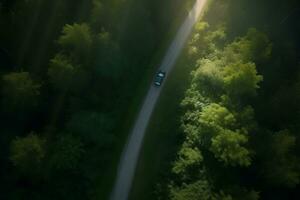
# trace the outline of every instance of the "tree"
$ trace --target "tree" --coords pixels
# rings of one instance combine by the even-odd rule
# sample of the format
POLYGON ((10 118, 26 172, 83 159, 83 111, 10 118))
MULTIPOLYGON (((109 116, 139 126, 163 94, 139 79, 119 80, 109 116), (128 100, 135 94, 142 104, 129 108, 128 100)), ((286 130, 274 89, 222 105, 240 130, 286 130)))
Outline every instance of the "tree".
POLYGON ((111 38, 111 34, 108 32, 103 30, 98 34, 96 35, 94 43, 94 48, 93 52, 94 56, 94 63, 93 65, 96 73, 97 73, 101 76, 115 80, 119 78, 119 77, 122 73, 122 66, 119 45, 111 38))
POLYGON ((93 39, 93 37, 89 26, 85 23, 79 24, 75 23, 72 25, 66 24, 63 28, 62 34, 59 39, 58 42, 71 57, 79 63, 83 64, 87 64, 88 60, 88 56, 89 56, 93 39))
POLYGON ((223 25, 219 26, 213 30, 211 30, 210 25, 206 22, 200 22, 196 24, 193 36, 189 42, 188 51, 189 58, 193 61, 194 61, 199 58, 209 54, 214 53, 220 48, 220 44, 222 44, 226 37, 226 33, 225 28, 223 25))
POLYGON ((223 194, 225 193, 221 191, 220 193, 214 193, 210 183, 206 180, 199 180, 195 182, 190 184, 183 184, 181 187, 177 188, 171 188, 171 192, 170 197, 171 200, 233 200, 231 196, 229 195, 223 194))
POLYGON ((196 85, 198 90, 205 96, 212 97, 219 96, 223 91, 223 80, 222 67, 224 64, 222 60, 216 59, 202 59, 198 61, 197 69, 193 72, 193 76, 192 83, 196 85))
POLYGON ((176 200, 213 200, 212 196, 213 196, 211 189, 211 188, 208 182, 204 180, 200 180, 196 182, 191 184, 183 184, 183 186, 179 188, 172 188, 171 193, 171 198, 169 199, 176 200))
POLYGON ((48 70, 48 74, 50 81, 54 88, 60 91, 64 91, 68 89, 73 81, 75 73, 77 72, 77 67, 73 66, 70 61, 67 57, 61 54, 57 54, 54 58, 50 60, 50 65, 48 70))
POLYGON ((203 157, 201 152, 200 152, 198 148, 192 148, 188 147, 185 145, 183 145, 178 154, 178 158, 176 162, 174 164, 173 169, 172 171, 176 174, 182 174, 182 176, 185 172, 187 170, 191 167, 199 167, 199 164, 203 161, 203 157))
POLYGON ((32 133, 27 136, 23 138, 18 137, 12 141, 11 146, 10 159, 16 168, 22 173, 26 175, 30 175, 38 173, 41 170, 44 159, 46 154, 46 149, 45 151, 46 145, 46 140, 37 135, 33 133, 32 133))
POLYGON ((83 144, 80 139, 75 137, 71 135, 61 135, 55 143, 52 148, 52 154, 50 160, 51 167, 58 170, 69 170, 78 168, 79 165, 84 153, 84 148, 83 144))
POLYGON ((204 126, 209 127, 214 127, 217 129, 224 128, 222 127, 231 128, 235 127, 236 120, 235 117, 227 108, 216 103, 212 103, 205 107, 204 107, 201 113, 200 119, 199 119, 201 124, 204 126))
POLYGON ((35 107, 37 106, 40 93, 39 89, 40 89, 41 85, 33 81, 29 73, 27 72, 12 72, 14 73, 7 74, 3 76, 3 85, 2 92, 3 98, 4 108, 12 110, 30 110, 35 107))
POLYGON ((234 97, 252 96, 256 94, 256 90, 259 88, 258 84, 263 80, 262 76, 257 74, 256 67, 254 63, 246 63, 236 62, 238 63, 233 63, 228 65, 225 67, 223 72, 224 74, 223 78, 224 82, 224 86, 227 92, 234 97))
POLYGON ((99 31, 102 27, 103 26, 103 22, 105 19, 105 15, 103 14, 104 10, 105 10, 103 5, 101 1, 102 0, 94 0, 92 1, 93 5, 91 12, 91 16, 90 19, 92 28, 99 31))
POLYGON ((74 114, 71 118, 67 124, 67 131, 73 134, 82 138, 84 142, 95 145, 99 147, 109 147, 112 143, 114 141, 114 137, 111 132, 112 132, 113 126, 113 121, 110 116, 102 113, 100 113, 89 111, 81 111, 79 112, 74 114))
POLYGON ((292 135, 288 130, 283 130, 278 132, 271 136, 269 145, 267 146, 265 151, 262 172, 268 184, 277 186, 294 187, 300 182, 300 172, 299 174, 300 166, 300 161, 295 155, 293 151, 295 147, 296 143, 296 137, 292 135))
POLYGON ((249 166, 251 163, 250 153, 246 148, 242 146, 248 142, 248 138, 243 134, 226 129, 220 133, 220 134, 213 138, 212 139, 212 144, 210 150, 214 153, 216 158, 223 162, 227 165, 236 166, 236 165, 245 166, 249 166))
POLYGON ((228 63, 233 62, 233 63, 238 62, 246 62, 244 63, 251 62, 261 62, 265 61, 270 57, 272 50, 272 45, 269 40, 267 36, 264 33, 260 32, 253 28, 251 28, 250 30, 249 28, 247 35, 243 37, 241 37, 237 39, 233 42, 225 47, 224 51, 222 53, 224 56, 224 58, 228 63))

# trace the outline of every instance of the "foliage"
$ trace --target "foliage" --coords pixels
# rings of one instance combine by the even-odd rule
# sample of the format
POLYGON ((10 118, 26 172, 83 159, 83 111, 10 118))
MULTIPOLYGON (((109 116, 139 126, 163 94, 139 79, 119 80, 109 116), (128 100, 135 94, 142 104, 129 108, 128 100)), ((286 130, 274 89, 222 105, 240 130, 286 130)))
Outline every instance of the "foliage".
POLYGON ((176 163, 175 161, 173 168, 173 172, 177 174, 183 174, 186 169, 190 166, 197 166, 203 161, 203 157, 201 152, 197 148, 193 149, 188 147, 182 147, 179 153, 178 154, 178 159, 176 163))
POLYGON ((299 182, 300 175, 299 171, 300 167, 300 161, 293 152, 296 144, 296 137, 292 135, 288 130, 283 130, 273 134, 270 139, 270 143, 268 144, 267 149, 264 154, 263 169, 262 167, 263 174, 267 182, 271 185, 291 187, 295 187, 299 182))
POLYGON ((38 99, 38 98, 40 94, 39 88, 40 90, 41 85, 32 80, 31 75, 27 72, 15 72, 4 75, 2 78, 3 82, 2 94, 4 98, 3 103, 5 107, 5 109, 16 110, 25 109, 23 110, 31 109, 37 106, 39 100, 38 99))
POLYGON ((229 130, 225 130, 220 134, 216 136, 216 137, 212 139, 211 151, 214 152, 215 156, 226 164, 234 166, 238 165, 243 166, 248 166, 251 164, 251 160, 249 156, 250 152, 246 149, 247 148, 240 146, 244 144, 248 141, 246 136, 237 132, 234 132, 229 130))
MULTIPOLYGON (((195 27, 195 32, 191 39, 188 50, 192 59, 196 69, 192 72, 192 78, 190 86, 187 91, 181 105, 185 108, 185 113, 182 118, 182 126, 184 134, 184 141, 179 151, 176 162, 174 162, 172 170, 181 181, 195 181, 191 184, 185 184, 181 185, 176 182, 171 185, 171 199, 225 199, 240 198, 241 194, 235 193, 239 190, 244 191, 244 189, 235 189, 229 193, 233 195, 225 195, 222 191, 222 186, 219 194, 215 194, 211 188, 218 184, 220 180, 210 174, 208 169, 213 168, 222 174, 224 169, 231 168, 250 168, 253 159, 252 149, 249 149, 249 133, 255 130, 256 126, 254 119, 254 110, 251 105, 247 105, 246 99, 256 97, 260 82, 263 80, 263 76, 258 74, 255 62, 264 62, 270 55, 271 49, 271 45, 266 35, 254 29, 249 29, 248 33, 244 37, 240 37, 227 44, 222 44, 221 40, 226 40, 226 28, 223 26, 216 26, 216 29, 211 29, 207 23, 200 23, 195 27), (201 170, 204 176, 213 180, 208 183, 202 180, 198 175, 201 170), (209 47, 210 50, 203 54, 196 53, 198 46, 200 49, 209 47)), ((254 199, 258 198, 257 193, 247 192, 242 192, 247 198, 254 199)))
POLYGON ((85 23, 79 24, 75 23, 72 25, 68 24, 64 26, 62 33, 62 34, 59 39, 58 42, 63 48, 69 52, 71 57, 79 62, 83 62, 83 64, 86 64, 92 43, 92 37, 93 37, 89 26, 85 23))
POLYGON ((19 170, 24 174, 27 175, 31 175, 37 173, 41 170, 44 157, 45 158, 46 153, 45 140, 39 136, 33 133, 32 133, 27 136, 23 138, 18 137, 12 141, 11 146, 11 153, 10 158, 15 167, 19 170))
POLYGON ((59 138, 52 148, 53 150, 53 154, 52 152, 50 163, 52 168, 59 170, 69 170, 78 168, 80 161, 84 155, 84 148, 83 144, 80 139, 77 138, 71 135, 64 135, 59 138))
POLYGON ((100 147, 109 147, 112 143, 114 141, 114 137, 111 133, 111 131, 113 127, 113 121, 108 115, 91 111, 80 111, 82 112, 75 113, 67 124, 67 130, 72 133, 80 137, 89 144, 95 145, 95 144, 100 147))
POLYGON ((55 89, 63 91, 68 89, 73 81, 75 73, 77 72, 77 67, 73 66, 72 64, 66 56, 59 54, 52 59, 51 58, 50 65, 48 71, 49 80, 55 89))
POLYGON ((232 200, 232 198, 230 195, 226 195, 222 192, 219 194, 214 193, 211 187, 209 182, 205 180, 200 180, 196 182, 191 184, 185 184, 180 188, 172 188, 171 193, 171 198, 169 199, 176 200, 232 200))

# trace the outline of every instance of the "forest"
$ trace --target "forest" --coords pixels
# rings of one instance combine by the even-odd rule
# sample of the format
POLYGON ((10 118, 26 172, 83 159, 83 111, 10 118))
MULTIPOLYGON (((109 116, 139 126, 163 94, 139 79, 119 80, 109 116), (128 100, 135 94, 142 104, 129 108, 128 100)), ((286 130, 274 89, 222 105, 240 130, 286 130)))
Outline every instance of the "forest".
MULTIPOLYGON (((146 186, 151 189, 143 189, 152 197, 144 199, 197 200, 281 200, 285 199, 294 200, 299 199, 300 163, 299 155, 300 151, 299 135, 300 121, 300 76, 299 37, 300 27, 298 21, 300 14, 300 4, 296 1, 268 1, 226 0, 212 2, 209 9, 201 21, 197 23, 185 49, 177 70, 174 71, 174 76, 182 72, 183 68, 192 68, 191 72, 186 76, 187 82, 181 94, 177 104, 167 108, 172 97, 166 97, 159 107, 165 107, 171 113, 160 120, 165 120, 169 117, 176 118, 172 123, 162 121, 159 125, 167 129, 161 131, 150 125, 158 134, 167 135, 165 141, 170 137, 176 137, 175 142, 164 142, 168 149, 175 145, 172 152, 165 149, 168 161, 159 161, 162 168, 152 173, 158 176, 153 183, 146 186), (171 129, 172 133, 165 134, 171 129)), ((166 93, 176 92, 171 87, 166 89, 166 93)), ((147 158, 143 158, 142 165, 147 163, 147 158)), ((150 128, 147 134, 154 134, 150 128)), ((141 168, 142 174, 148 169, 141 168)), ((134 195, 134 199, 139 199, 139 195, 134 195)), ((156 115, 164 115, 161 111, 156 115)), ((174 79, 173 88, 176 83, 174 79)))
POLYGON ((0 37, 1 113, 0 133, 1 155, 1 180, 0 195, 2 200, 25 199, 36 200, 57 199, 103 199, 109 194, 117 162, 131 122, 145 89, 143 80, 147 78, 156 66, 151 63, 156 51, 166 38, 175 17, 185 16, 189 3, 180 1, 138 0, 23 0, 0 0, 0 37))
MULTIPOLYGON (((81 200, 108 199, 115 180, 120 156, 148 88, 163 56, 179 26, 187 15, 195 0, 0 0, 0 177, 0 200, 81 200)), ((148 126, 129 200, 299 200, 300 188, 300 38, 300 2, 296 0, 208 0, 208 8, 195 26, 179 58, 174 70, 165 81, 159 101, 148 126)))

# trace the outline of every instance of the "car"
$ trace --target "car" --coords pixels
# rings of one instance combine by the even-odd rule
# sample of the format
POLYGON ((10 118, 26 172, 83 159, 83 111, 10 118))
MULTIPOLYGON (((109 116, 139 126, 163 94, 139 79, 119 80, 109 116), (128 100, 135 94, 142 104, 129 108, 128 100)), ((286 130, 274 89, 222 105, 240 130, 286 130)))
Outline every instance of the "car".
POLYGON ((154 85, 157 86, 161 86, 164 79, 166 75, 166 72, 164 72, 160 70, 156 73, 156 75, 154 81, 154 85))

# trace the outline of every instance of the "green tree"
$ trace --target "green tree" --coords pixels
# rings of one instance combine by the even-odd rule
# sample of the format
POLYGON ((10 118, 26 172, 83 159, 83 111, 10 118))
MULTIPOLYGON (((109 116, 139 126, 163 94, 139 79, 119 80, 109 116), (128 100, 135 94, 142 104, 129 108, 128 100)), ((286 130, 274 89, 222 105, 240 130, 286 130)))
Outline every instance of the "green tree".
POLYGON ((200 180, 196 182, 191 184, 184 184, 179 188, 172 188, 171 193, 171 198, 169 199, 176 200, 213 200, 213 195, 211 190, 212 190, 208 182, 204 180, 200 180))
POLYGON ((92 28, 95 30, 100 31, 103 25, 103 21, 105 20, 104 9, 105 9, 103 3, 102 4, 101 0, 93 0, 92 3, 93 3, 92 6, 94 7, 92 7, 90 19, 92 28))
POLYGON ((200 22, 196 24, 193 36, 192 37, 189 42, 188 48, 188 52, 189 58, 193 61, 208 54, 216 52, 220 48, 226 37, 226 35, 225 26, 221 25, 214 29, 216 30, 211 30, 210 25, 206 22, 200 22))
POLYGON ((201 151, 197 148, 191 148, 185 145, 183 145, 178 154, 178 158, 176 162, 174 164, 173 169, 172 171, 176 174, 183 174, 189 167, 193 166, 199 167, 199 164, 203 161, 203 157, 201 151))
POLYGON ((73 134, 82 138, 84 142, 95 145, 99 147, 107 147, 112 144, 114 140, 114 136, 112 135, 113 123, 114 123, 110 116, 102 113, 100 113, 89 111, 81 111, 79 112, 74 114, 71 118, 67 124, 67 131, 73 133, 73 134))
POLYGON ((210 147, 212 137, 213 137, 221 133, 225 129, 232 129, 236 128, 236 119, 234 115, 225 107, 215 103, 211 103, 203 107, 201 111, 194 110, 193 112, 187 112, 183 119, 184 124, 183 125, 183 131, 185 132, 187 140, 186 142, 193 145, 199 145, 206 147, 210 147))
POLYGON ((216 103, 212 103, 207 106, 203 108, 200 118, 200 120, 199 118, 201 124, 207 127, 214 127, 217 129, 219 129, 223 127, 230 128, 231 128, 235 127, 236 121, 235 117, 227 108, 216 103))
POLYGON ((122 66, 119 46, 118 45, 112 38, 110 33, 106 31, 102 30, 99 34, 96 35, 94 45, 94 51, 93 49, 94 57, 94 63, 93 65, 96 72, 101 76, 112 79, 113 80, 117 80, 120 76, 122 73, 122 66))
POLYGON ((38 173, 41 169, 46 153, 46 143, 45 139, 44 139, 37 135, 33 133, 32 133, 27 136, 23 138, 18 137, 12 141, 11 146, 10 159, 16 168, 22 173, 30 175, 38 173))
POLYGON ((223 73, 224 86, 227 92, 235 97, 252 96, 256 94, 256 91, 259 87, 259 83, 263 80, 262 76, 257 74, 256 67, 254 63, 246 63, 236 62, 238 63, 233 63, 228 65, 224 68, 223 73))
POLYGON ((58 42, 64 49, 72 58, 72 59, 77 61, 78 63, 87 64, 89 56, 91 50, 91 46, 93 41, 93 37, 89 26, 85 23, 80 24, 74 23, 73 25, 67 24, 63 27, 63 29, 62 34, 58 40, 58 42))
POLYGON ((181 187, 177 188, 171 188, 171 190, 170 199, 175 200, 233 200, 231 196, 229 195, 224 194, 224 192, 220 192, 219 194, 213 192, 213 188, 212 188, 210 183, 206 180, 199 180, 195 182, 190 184, 183 184, 181 187))
POLYGON ((294 150, 296 143, 296 137, 292 135, 287 129, 282 131, 278 132, 271 136, 270 140, 270 144, 265 147, 269 148, 265 150, 262 172, 268 184, 272 185, 290 187, 295 187, 299 183, 300 179, 300 165, 299 158, 296 157, 294 150))
POLYGON ((72 65, 69 59, 65 56, 61 54, 57 54, 50 62, 50 65, 48 70, 48 74, 50 81, 54 88, 60 91, 64 91, 68 89, 73 81, 74 81, 74 76, 77 71, 77 67, 72 65))
POLYGON ((52 154, 50 160, 51 167, 58 170, 67 170, 79 168, 78 167, 82 158, 84 154, 84 148, 83 144, 80 139, 75 137, 71 135, 62 135, 64 136, 60 136, 53 146, 52 149, 52 154))
POLYGON ((271 55, 272 49, 272 45, 267 36, 263 33, 253 28, 251 28, 250 30, 249 28, 247 35, 243 37, 241 37, 237 39, 233 42, 225 47, 224 51, 222 52, 223 56, 227 63, 244 62, 262 62, 267 60, 271 55))
POLYGON ((220 134, 213 138, 212 139, 212 144, 210 149, 214 154, 216 158, 223 162, 227 165, 236 166, 236 165, 245 166, 249 166, 251 163, 250 153, 246 148, 242 146, 248 142, 248 138, 243 134, 229 130, 223 130, 220 134))
POLYGON ((31 75, 27 72, 12 72, 14 73, 7 74, 3 76, 2 81, 3 79, 3 84, 2 91, 4 107, 5 109, 16 110, 29 110, 37 106, 40 94, 40 89, 41 85, 32 80, 31 75))
POLYGON ((219 96, 223 91, 223 81, 222 66, 224 66, 224 64, 222 60, 218 59, 210 58, 212 59, 202 59, 198 61, 197 69, 193 72, 193 76, 192 83, 196 85, 197 86, 197 90, 202 94, 206 96, 211 97, 219 96))

